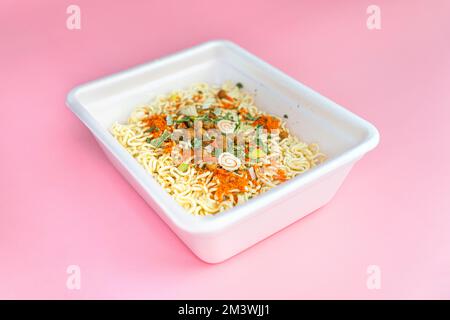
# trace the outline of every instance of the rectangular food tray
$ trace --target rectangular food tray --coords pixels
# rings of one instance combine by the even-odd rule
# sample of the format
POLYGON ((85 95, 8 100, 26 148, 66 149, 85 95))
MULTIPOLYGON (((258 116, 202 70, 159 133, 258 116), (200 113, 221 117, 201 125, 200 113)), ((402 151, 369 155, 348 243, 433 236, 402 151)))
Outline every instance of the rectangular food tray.
POLYGON ((153 209, 200 259, 210 263, 217 263, 227 259, 269 236, 326 204, 335 194, 355 162, 378 144, 379 136, 377 129, 371 124, 295 80, 229 41, 211 41, 155 61, 75 87, 67 96, 67 105, 89 129, 113 164, 153 209), (289 115, 287 124, 291 131, 303 141, 317 143, 328 158, 326 162, 241 205, 216 215, 206 216, 194 216, 186 212, 116 140, 109 132, 109 128, 115 121, 124 122, 135 107, 147 103, 160 94, 187 87, 196 82, 206 82, 212 84, 220 84, 228 80, 244 83, 244 90, 256 93, 255 103, 262 110, 278 116, 289 115))

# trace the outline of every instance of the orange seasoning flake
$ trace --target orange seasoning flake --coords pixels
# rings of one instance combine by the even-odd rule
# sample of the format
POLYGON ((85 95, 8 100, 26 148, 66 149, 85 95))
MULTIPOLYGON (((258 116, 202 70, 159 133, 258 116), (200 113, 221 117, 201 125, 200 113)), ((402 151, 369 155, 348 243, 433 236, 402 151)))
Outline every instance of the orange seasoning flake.
POLYGON ((171 153, 174 146, 175 146, 175 142, 173 141, 169 141, 164 144, 163 152, 166 153, 171 153))
POLYGON ((266 129, 269 130, 274 129, 278 129, 280 126, 280 120, 271 116, 265 115, 263 115, 253 122, 253 126, 261 125, 262 126, 266 129))
POLYGON ((277 169, 275 178, 280 181, 283 182, 287 180, 286 173, 283 169, 277 169))
POLYGON ((161 114, 159 115, 152 115, 148 117, 145 121, 146 121, 146 127, 148 127, 148 131, 152 134, 154 138, 161 136, 161 135, 167 128, 166 115, 161 114))
POLYGON ((225 90, 220 90, 217 95, 221 102, 221 107, 224 109, 234 109, 238 107, 235 103, 235 100, 231 97, 229 96, 225 90))
POLYGON ((226 109, 235 109, 238 107, 235 104, 226 102, 222 102, 221 107, 221 108, 226 109))
POLYGON ((222 202, 224 195, 230 195, 231 191, 236 189, 244 193, 245 188, 248 184, 248 179, 244 176, 240 176, 232 172, 227 171, 219 168, 214 171, 214 176, 218 181, 218 185, 216 193, 218 199, 222 202))

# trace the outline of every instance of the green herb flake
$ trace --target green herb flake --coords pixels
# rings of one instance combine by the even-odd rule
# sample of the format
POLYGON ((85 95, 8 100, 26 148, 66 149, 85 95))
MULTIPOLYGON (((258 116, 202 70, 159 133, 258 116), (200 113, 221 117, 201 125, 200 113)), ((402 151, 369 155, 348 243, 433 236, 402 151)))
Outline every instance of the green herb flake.
POLYGON ((249 114, 246 114, 245 117, 247 120, 251 121, 255 121, 260 117, 254 117, 249 114))
POLYGON ((183 172, 186 172, 188 170, 189 166, 187 163, 181 163, 178 167, 179 170, 183 172))
POLYGON ((157 131, 159 131, 159 128, 154 126, 151 126, 150 128, 144 131, 144 133, 151 133, 157 131))
POLYGON ((240 82, 239 82, 235 85, 240 89, 242 89, 243 88, 243 84, 240 82))
POLYGON ((253 160, 259 159, 262 158, 266 155, 264 151, 260 149, 256 148, 252 150, 253 151, 249 153, 249 158, 253 160))
POLYGON ((183 118, 175 120, 172 121, 175 123, 181 123, 190 121, 190 118, 188 117, 183 117, 183 118))
POLYGON ((194 138, 193 143, 194 148, 201 148, 202 146, 202 140, 197 138, 194 138))
POLYGON ((155 147, 160 147, 165 140, 171 136, 170 132, 166 131, 164 131, 162 135, 159 137, 152 140, 151 140, 150 144, 151 144, 155 147))

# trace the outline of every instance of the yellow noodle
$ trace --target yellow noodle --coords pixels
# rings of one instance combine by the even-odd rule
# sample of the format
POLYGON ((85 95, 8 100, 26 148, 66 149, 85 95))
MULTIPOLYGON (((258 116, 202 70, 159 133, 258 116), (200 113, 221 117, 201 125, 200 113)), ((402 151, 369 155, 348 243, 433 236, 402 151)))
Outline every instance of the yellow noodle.
MULTIPOLYGON (((186 171, 179 168, 175 158, 164 152, 163 148, 156 147, 149 143, 147 129, 145 120, 152 115, 175 113, 184 107, 194 105, 199 98, 204 105, 217 104, 217 95, 220 90, 225 90, 229 96, 235 101, 237 110, 226 110, 235 120, 239 113, 244 111, 254 117, 267 114, 258 109, 251 95, 237 87, 234 83, 226 82, 220 87, 211 86, 205 83, 198 83, 185 90, 177 90, 165 95, 158 96, 147 105, 137 106, 130 115, 126 124, 114 123, 111 128, 111 133, 117 140, 156 180, 178 203, 190 213, 196 215, 216 214, 227 210, 277 186, 282 182, 278 176, 277 170, 283 170, 287 181, 325 161, 326 157, 321 153, 317 144, 307 144, 290 133, 283 119, 276 117, 281 123, 280 129, 288 133, 287 138, 274 137, 267 141, 271 153, 253 166, 257 181, 249 180, 243 191, 236 189, 229 190, 230 195, 226 195, 222 201, 214 196, 218 190, 219 183, 212 172, 190 164, 186 171), (274 160, 277 164, 271 165, 274 160)), ((175 148, 188 147, 189 142, 181 142, 175 148)))

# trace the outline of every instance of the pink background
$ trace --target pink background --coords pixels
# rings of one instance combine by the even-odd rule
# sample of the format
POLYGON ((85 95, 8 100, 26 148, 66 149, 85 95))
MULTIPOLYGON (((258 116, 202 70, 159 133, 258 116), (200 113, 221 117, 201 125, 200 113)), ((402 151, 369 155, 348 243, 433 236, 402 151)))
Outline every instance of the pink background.
POLYGON ((81 9, 81 31, 69 31, 66 27, 68 1, 27 1, 3 0, 0 6, 0 147, 0 298, 375 298, 450 298, 450 110, 450 1, 226 1, 74 1, 81 9), (119 71, 217 37, 232 40, 292 76, 374 123, 381 132, 381 145, 357 164, 332 202, 322 209, 223 264, 209 265, 198 260, 153 212, 108 162, 88 131, 64 105, 67 92, 77 84, 119 71), (366 28, 366 7, 373 3, 381 7, 382 30, 372 32, 366 28), (81 290, 67 290, 66 285, 66 267, 72 264, 81 266, 81 290), (366 287, 367 265, 381 266, 381 290, 370 290, 366 287))

